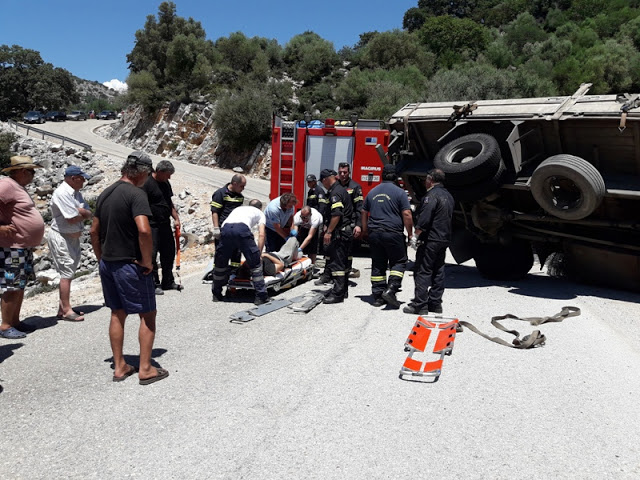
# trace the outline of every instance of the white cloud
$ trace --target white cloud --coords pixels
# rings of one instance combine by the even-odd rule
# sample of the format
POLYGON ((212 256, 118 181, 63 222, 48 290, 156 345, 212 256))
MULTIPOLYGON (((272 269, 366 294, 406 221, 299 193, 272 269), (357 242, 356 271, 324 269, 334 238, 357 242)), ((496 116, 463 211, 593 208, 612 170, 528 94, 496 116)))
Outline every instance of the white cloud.
POLYGON ((126 92, 128 87, 126 83, 121 81, 117 79, 112 79, 112 80, 105 82, 103 82, 103 85, 107 87, 115 90, 119 92, 126 92))

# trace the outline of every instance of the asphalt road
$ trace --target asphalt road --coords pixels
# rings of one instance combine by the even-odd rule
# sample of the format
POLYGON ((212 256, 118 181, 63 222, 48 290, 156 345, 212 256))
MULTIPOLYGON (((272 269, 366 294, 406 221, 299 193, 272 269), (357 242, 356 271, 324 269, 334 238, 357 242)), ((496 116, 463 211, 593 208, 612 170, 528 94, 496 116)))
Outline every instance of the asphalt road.
MULTIPOLYGON (((568 304, 582 309, 582 315, 539 327, 517 322, 505 323, 525 334, 538 327, 547 336, 546 346, 524 351, 500 346, 467 331, 457 335, 452 355, 445 357, 441 378, 435 383, 417 377, 400 380, 397 375, 406 355, 402 347, 417 317, 396 310, 376 309, 369 304, 369 260, 357 257, 354 264, 362 273, 344 305, 320 305, 307 314, 293 314, 286 308, 241 324, 230 322, 229 315, 252 306, 250 295, 240 295, 230 302, 212 304, 209 286, 197 275, 182 279, 186 290, 158 297, 158 328, 154 352, 155 363, 171 372, 167 379, 149 386, 139 386, 135 377, 113 384, 107 327, 110 316, 99 298, 85 307, 86 321, 78 325, 34 316, 23 321, 36 329, 21 341, 0 340, 0 400, 2 407, 0 477, 34 479, 206 478, 235 479, 398 479, 414 478, 509 479, 529 478, 632 479, 640 478, 640 373, 639 294, 586 286, 547 277, 543 272, 533 272, 523 281, 495 285, 481 278, 472 264, 447 264, 447 288, 444 299, 445 314, 470 321, 486 332, 509 339, 489 325, 491 316, 510 313, 523 317, 552 315, 568 304)), ((126 328, 125 351, 132 365, 137 362, 137 318, 131 317, 126 328)), ((276 296, 289 299, 319 288, 308 281, 276 296)), ((412 296, 413 278, 408 275, 399 298, 406 303, 412 296)))
MULTIPOLYGON (((118 144, 93 133, 95 129, 103 125, 119 121, 94 119, 80 122, 71 121, 61 122, 48 122, 34 127, 71 138, 78 141, 91 145, 95 153, 102 153, 114 158, 120 158, 124 160, 132 150, 130 147, 118 144)), ((210 184, 213 188, 218 188, 228 183, 233 173, 229 170, 212 168, 204 166, 195 165, 185 162, 180 162, 175 176, 179 175, 196 180, 200 183, 210 184)), ((257 198, 263 201, 267 200, 269 195, 269 182, 258 178, 251 178, 244 192, 246 198, 257 198)), ((150 155, 155 163, 165 158, 157 155, 150 155)))

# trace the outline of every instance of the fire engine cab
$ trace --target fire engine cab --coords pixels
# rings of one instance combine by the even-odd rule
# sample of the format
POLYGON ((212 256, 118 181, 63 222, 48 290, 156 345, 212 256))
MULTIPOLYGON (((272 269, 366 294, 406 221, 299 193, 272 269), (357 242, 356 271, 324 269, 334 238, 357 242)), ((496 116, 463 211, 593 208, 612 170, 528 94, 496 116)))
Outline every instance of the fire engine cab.
POLYGON ((351 178, 361 185, 364 197, 374 187, 381 183, 383 163, 381 156, 387 153, 389 141, 389 131, 381 128, 379 120, 359 120, 355 122, 339 122, 329 118, 322 122, 318 120, 286 121, 278 117, 274 117, 272 131, 272 153, 270 198, 273 199, 287 192, 293 192, 299 200, 298 207, 306 204, 307 187, 305 178, 309 174, 314 174, 318 178, 321 171, 327 168, 337 171, 340 163, 345 162, 351 164, 351 178))

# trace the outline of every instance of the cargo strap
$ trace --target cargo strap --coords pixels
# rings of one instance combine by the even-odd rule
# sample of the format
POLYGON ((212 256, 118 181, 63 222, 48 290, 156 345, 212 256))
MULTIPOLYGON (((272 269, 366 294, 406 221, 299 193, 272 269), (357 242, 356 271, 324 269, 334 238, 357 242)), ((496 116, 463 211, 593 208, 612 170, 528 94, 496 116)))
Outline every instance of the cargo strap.
POLYGON ((632 95, 627 93, 618 95, 616 99, 618 102, 623 104, 620 108, 622 113, 619 127, 619 131, 622 132, 626 129, 626 125, 627 113, 631 110, 640 107, 640 94, 636 94, 632 95))
POLYGON ((465 118, 468 116, 472 115, 474 110, 478 108, 478 105, 475 103, 469 103, 465 105, 453 105, 453 112, 448 119, 449 122, 457 122, 461 118, 465 118))
POLYGON ((557 322, 561 322, 566 318, 580 315, 581 311, 578 307, 564 306, 560 312, 552 316, 544 317, 533 317, 521 318, 511 314, 492 317, 491 324, 500 330, 513 335, 517 337, 510 343, 498 337, 492 337, 480 331, 471 323, 464 321, 460 321, 459 324, 470 329, 470 330, 487 339, 496 343, 509 347, 519 349, 529 349, 540 345, 544 345, 546 338, 539 330, 535 330, 530 334, 520 338, 520 333, 515 330, 510 330, 504 327, 499 321, 506 319, 525 321, 534 326, 541 325, 545 323, 557 322))

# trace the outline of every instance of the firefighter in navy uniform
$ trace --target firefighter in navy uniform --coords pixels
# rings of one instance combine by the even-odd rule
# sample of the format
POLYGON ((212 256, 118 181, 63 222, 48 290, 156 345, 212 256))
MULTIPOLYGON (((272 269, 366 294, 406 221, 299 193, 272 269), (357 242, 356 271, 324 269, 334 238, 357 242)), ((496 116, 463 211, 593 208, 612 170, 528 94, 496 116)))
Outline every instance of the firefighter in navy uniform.
MULTIPOLYGON (((242 193, 246 185, 246 177, 240 174, 234 174, 230 183, 214 192, 210 205, 211 207, 213 227, 213 235, 216 248, 218 248, 221 234, 221 225, 235 208, 243 205, 244 201, 244 197, 242 193)), ((237 249, 231 256, 230 264, 231 268, 239 268, 241 265, 241 252, 237 249)))
POLYGON ((442 298, 445 287, 445 262, 446 250, 451 240, 454 203, 453 197, 442 185, 445 179, 445 174, 440 169, 434 169, 428 172, 425 182, 427 193, 423 199, 418 217, 415 226, 415 233, 411 240, 411 245, 415 248, 417 241, 421 241, 416 254, 416 267, 414 275, 415 290, 413 301, 402 310, 406 313, 424 315, 428 313, 442 313, 442 298))
POLYGON ((318 196, 318 192, 321 188, 317 184, 317 177, 313 174, 309 174, 306 178, 307 185, 309 188, 307 195, 306 205, 315 209, 318 210, 319 201, 318 196))
POLYGON ((346 162, 340 162, 338 170, 338 176, 340 183, 345 189, 350 197, 353 211, 350 221, 353 229, 353 235, 352 240, 349 246, 348 259, 348 271, 352 277, 359 277, 359 271, 352 269, 353 259, 352 253, 354 240, 358 240, 361 238, 362 222, 363 195, 361 186, 350 177, 350 164, 346 162))
POLYGON ((327 191, 327 197, 329 201, 329 212, 324 220, 325 230, 323 241, 329 260, 326 268, 331 272, 333 284, 322 303, 330 304, 343 302, 348 295, 348 265, 347 261, 350 245, 352 241, 353 229, 350 221, 353 215, 351 200, 347 192, 338 181, 334 170, 324 169, 320 175, 320 180, 327 191))
POLYGON ((413 228, 413 219, 407 194, 403 189, 394 184, 396 177, 396 170, 394 165, 388 164, 382 169, 383 183, 371 190, 365 199, 363 206, 362 221, 362 231, 363 237, 369 240, 372 263, 371 272, 372 294, 374 298, 373 306, 382 306, 386 303, 397 309, 400 305, 395 294, 400 290, 408 259, 407 254, 406 239, 402 230, 406 230, 408 237, 412 238, 413 228), (387 265, 390 270, 388 282, 386 276, 387 265))

